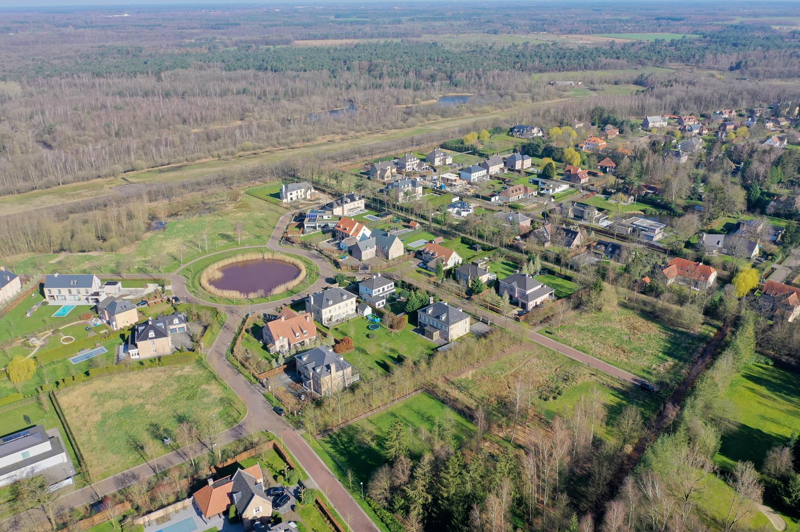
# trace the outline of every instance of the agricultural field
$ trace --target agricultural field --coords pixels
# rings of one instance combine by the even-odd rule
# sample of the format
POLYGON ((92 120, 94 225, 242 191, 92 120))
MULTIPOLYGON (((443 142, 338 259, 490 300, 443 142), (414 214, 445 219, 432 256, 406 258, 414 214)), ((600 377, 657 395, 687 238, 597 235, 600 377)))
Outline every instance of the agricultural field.
POLYGON ((236 229, 237 222, 242 224, 241 245, 264 245, 283 212, 275 209, 265 209, 262 201, 246 194, 239 201, 231 203, 224 201, 217 205, 212 197, 207 206, 198 206, 194 214, 166 220, 166 226, 164 230, 147 232, 142 240, 117 252, 100 252, 65 254, 37 254, 4 258, 4 265, 20 273, 155 273, 173 272, 195 258, 214 252, 239 247, 239 241, 236 229))
POLYGON ((97 480, 127 469, 143 462, 145 458, 159 456, 173 450, 163 444, 162 438, 170 434, 175 442, 177 426, 185 420, 201 431, 215 434, 235 424, 244 416, 246 409, 239 399, 212 374, 201 361, 184 366, 146 370, 97 378, 58 392, 58 399, 92 475, 97 480), (148 452, 142 457, 142 445, 148 452))
POLYGON ((657 40, 664 40, 669 41, 681 39, 685 37, 690 38, 698 38, 700 35, 672 33, 618 33, 616 34, 598 34, 598 36, 614 39, 634 40, 651 42, 657 40))
POLYGON ((411 459, 418 459, 422 454, 431 450, 435 434, 442 432, 446 425, 453 436, 453 448, 458 448, 476 429, 470 422, 436 399, 424 393, 420 393, 385 410, 350 425, 333 433, 318 441, 325 450, 343 469, 352 471, 356 479, 367 481, 374 470, 387 462, 380 444, 392 423, 398 419, 409 431, 408 447, 411 452, 411 459))
POLYGON ((367 326, 370 322, 363 318, 359 318, 337 326, 333 330, 334 335, 337 340, 345 336, 349 337, 353 340, 355 347, 354 351, 345 355, 346 359, 360 371, 362 379, 367 380, 371 377, 389 373, 395 365, 401 364, 406 360, 413 362, 424 358, 431 354, 438 345, 413 332, 413 326, 408 325, 401 331, 392 333, 384 324, 380 329, 373 331, 368 330, 367 326))
POLYGON ((543 334, 653 382, 671 382, 678 377, 684 366, 713 333, 713 328, 704 325, 698 333, 668 327, 638 312, 620 306, 614 310, 579 314, 565 324, 549 326, 543 334))

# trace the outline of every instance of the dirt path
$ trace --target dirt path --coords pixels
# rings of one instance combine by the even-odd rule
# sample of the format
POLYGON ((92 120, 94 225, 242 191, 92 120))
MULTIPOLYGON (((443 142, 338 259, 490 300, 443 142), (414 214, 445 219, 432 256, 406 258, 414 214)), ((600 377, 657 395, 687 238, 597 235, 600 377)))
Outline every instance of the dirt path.
POLYGON ((757 507, 760 512, 765 515, 772 525, 777 531, 782 532, 786 530, 787 526, 785 520, 778 514, 772 509, 762 504, 757 505, 757 507))

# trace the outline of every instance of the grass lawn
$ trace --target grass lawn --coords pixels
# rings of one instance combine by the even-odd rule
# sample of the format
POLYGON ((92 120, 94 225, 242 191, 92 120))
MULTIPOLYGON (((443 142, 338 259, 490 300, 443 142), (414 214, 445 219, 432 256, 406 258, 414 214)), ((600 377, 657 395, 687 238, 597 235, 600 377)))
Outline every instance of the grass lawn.
POLYGON ((467 244, 462 241, 461 237, 457 237, 443 242, 442 246, 455 250, 458 255, 463 259, 464 263, 468 263, 476 258, 480 256, 485 256, 491 252, 481 251, 476 251, 472 249, 472 245, 467 244))
POLYGON ((165 282, 164 279, 152 278, 154 279, 126 279, 122 281, 124 288, 145 288, 151 284, 156 284, 160 286, 163 286, 165 282))
MULTIPOLYGON (((306 268, 306 277, 294 288, 268 297, 244 300, 235 300, 214 296, 205 291, 200 285, 200 278, 203 272, 208 266, 225 258, 247 253, 247 250, 233 251, 222 253, 202 259, 182 270, 180 274, 187 278, 187 289, 194 294, 207 301, 226 304, 255 304, 269 302, 277 299, 281 299, 304 291, 315 283, 319 275, 318 267, 308 259, 297 255, 291 255, 303 262, 306 268)), ((264 247, 252 250, 257 252, 265 251, 264 247)))
POLYGON ((35 311, 31 317, 26 317, 26 313, 37 303, 45 299, 37 293, 34 297, 27 298, 0 320, 0 344, 4 344, 27 336, 31 334, 63 327, 79 320, 79 316, 86 312, 94 313, 92 307, 86 306, 78 306, 65 317, 53 317, 53 315, 60 307, 56 305, 49 305, 45 304, 35 311))
POLYGON ((448 192, 443 194, 427 194, 422 197, 422 200, 428 202, 432 207, 436 208, 444 206, 449 204, 453 202, 453 194, 448 192))
POLYGON ((649 205, 638 202, 634 202, 627 205, 622 205, 618 203, 610 201, 601 196, 597 195, 590 198, 582 200, 582 202, 608 211, 614 214, 620 213, 639 212, 653 214, 657 214, 661 212, 661 210, 649 205))
POLYGON ((176 442, 176 429, 182 421, 187 420, 200 430, 206 429, 217 433, 239 421, 245 414, 246 408, 232 392, 220 382, 201 361, 186 366, 154 369, 99 378, 58 392, 58 399, 94 478, 98 480, 142 463, 145 459, 137 449, 138 445, 152 446, 151 456, 159 456, 175 449, 167 447, 160 441, 167 434, 176 442))
POLYGON ((536 279, 550 287, 555 289, 555 294, 557 298, 561 298, 568 297, 578 290, 580 287, 576 283, 553 275, 543 274, 535 277, 536 279))
POLYGON ((519 268, 518 264, 509 260, 490 260, 489 271, 497 275, 497 279, 504 279, 504 278, 514 274, 519 268))
POLYGON ((385 410, 357 422, 335 432, 320 440, 322 446, 343 469, 352 471, 357 482, 369 480, 373 472, 387 461, 382 450, 382 442, 391 424, 396 420, 401 421, 411 434, 408 440, 408 447, 412 459, 417 460, 423 453, 431 451, 430 438, 423 439, 420 433, 423 429, 430 435, 439 430, 445 425, 451 426, 454 443, 453 448, 458 448, 461 442, 474 432, 474 426, 467 420, 434 398, 424 393, 420 393, 385 410))
POLYGON ((217 203, 222 196, 209 196, 206 204, 199 205, 190 211, 194 214, 168 220, 165 230, 146 233, 142 240, 117 252, 80 253, 59 255, 53 254, 34 254, 4 258, 4 265, 21 273, 120 273, 158 273, 175 271, 181 264, 181 247, 183 247, 183 263, 212 252, 240 246, 235 229, 237 222, 241 222, 243 226, 241 245, 263 245, 283 212, 278 209, 266 208, 261 200, 246 194, 236 203, 217 203))
MULTIPOLYGON (((429 232, 425 231, 418 231, 401 235, 401 240, 406 246, 419 240, 423 240, 428 241, 434 240, 437 236, 429 232)), ((413 249, 419 249, 418 247, 413 249)), ((423 246, 419 246, 420 248, 423 246)))
POLYGON ((555 201, 559 201, 565 198, 578 193, 579 192, 577 189, 571 188, 568 190, 555 194, 552 196, 554 200, 555 201))
MULTIPOLYGON (((734 493, 731 487, 718 477, 710 474, 710 480, 702 494, 696 501, 697 514, 703 522, 713 530, 723 530, 725 517, 729 509, 734 493)), ((774 530, 766 517, 761 513, 756 511, 741 521, 738 526, 738 530, 774 530)), ((784 517, 787 521, 787 531, 796 531, 797 529, 793 527, 791 519, 784 517)))
POLYGON ((359 318, 337 326, 333 330, 334 336, 338 339, 348 335, 353 341, 356 349, 344 357, 360 371, 362 379, 366 380, 375 375, 380 375, 390 372, 393 366, 401 363, 405 360, 416 361, 430 355, 438 345, 414 333, 411 325, 407 325, 401 332, 392 333, 384 326, 377 330, 371 331, 367 329, 368 321, 363 318, 359 318), (374 339, 368 338, 368 334, 374 334, 374 339))
POLYGON ((367 211, 357 216, 353 217, 354 220, 370 225, 374 225, 375 221, 365 217, 370 216, 374 216, 378 214, 376 211, 368 210, 367 211))
POLYGON ((305 235, 301 236, 300 240, 303 242, 308 242, 314 244, 322 242, 331 238, 331 234, 318 231, 319 232, 312 233, 305 235))
POLYGON ((264 324, 264 320, 260 318, 255 320, 248 330, 244 333, 242 340, 242 348, 250 351, 250 352, 268 360, 277 359, 277 355, 270 354, 261 341, 264 324))
POLYGON ((732 404, 733 419, 736 423, 735 429, 723 435, 721 448, 715 459, 722 467, 732 467, 736 461, 745 460, 751 461, 760 469, 767 451, 773 446, 785 444, 793 432, 800 432, 800 380, 796 374, 776 367, 754 364, 747 367, 731 384, 727 397, 732 404))
POLYGON ((275 182, 246 189, 245 193, 261 200, 283 207, 284 205, 280 199, 280 191, 284 182, 275 182))
POLYGON ((471 154, 457 153, 454 152, 453 159, 453 164, 461 164, 467 166, 473 165, 481 163, 484 159, 478 156, 472 155, 471 154))
POLYGON ((713 333, 713 327, 705 326, 697 333, 671 328, 635 311, 620 307, 612 311, 581 313, 560 327, 550 326, 543 332, 548 336, 627 371, 654 382, 670 382, 679 377, 682 368, 713 333))

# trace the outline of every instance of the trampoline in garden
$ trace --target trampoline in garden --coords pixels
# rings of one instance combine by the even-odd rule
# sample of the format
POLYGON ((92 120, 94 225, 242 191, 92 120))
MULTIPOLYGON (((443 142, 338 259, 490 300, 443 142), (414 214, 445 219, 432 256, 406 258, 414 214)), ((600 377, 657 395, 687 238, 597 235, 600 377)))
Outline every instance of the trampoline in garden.
POLYGON ((372 323, 368 325, 368 329, 371 330, 377 330, 381 328, 380 324, 376 323, 372 323))

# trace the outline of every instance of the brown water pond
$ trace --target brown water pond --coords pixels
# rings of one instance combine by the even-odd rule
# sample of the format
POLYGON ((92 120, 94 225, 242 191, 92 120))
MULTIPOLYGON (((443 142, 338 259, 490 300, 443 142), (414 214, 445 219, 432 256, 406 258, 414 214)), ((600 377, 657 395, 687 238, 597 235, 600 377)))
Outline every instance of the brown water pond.
POLYGON ((248 260, 220 267, 221 278, 209 281, 211 285, 220 290, 233 290, 243 293, 251 293, 263 290, 264 295, 269 295, 273 289, 294 279, 300 275, 300 271, 296 266, 283 261, 271 259, 261 259, 257 260, 248 260))

